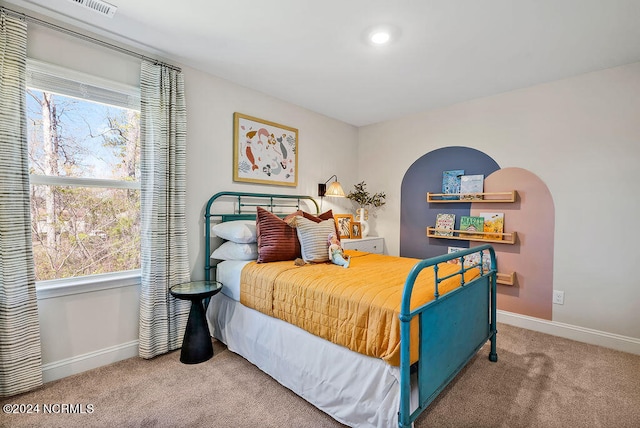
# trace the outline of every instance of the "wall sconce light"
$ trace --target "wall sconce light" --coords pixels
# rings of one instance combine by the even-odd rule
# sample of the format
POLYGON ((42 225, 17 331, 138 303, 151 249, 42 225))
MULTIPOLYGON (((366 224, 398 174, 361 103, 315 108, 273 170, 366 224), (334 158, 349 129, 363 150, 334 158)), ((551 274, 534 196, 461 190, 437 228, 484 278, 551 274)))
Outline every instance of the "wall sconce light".
POLYGON ((337 180, 337 176, 333 175, 324 183, 318 183, 318 196, 322 197, 326 196, 337 197, 345 197, 345 194, 340 184, 337 180), (333 177, 336 180, 330 184, 327 189, 327 184, 333 177))

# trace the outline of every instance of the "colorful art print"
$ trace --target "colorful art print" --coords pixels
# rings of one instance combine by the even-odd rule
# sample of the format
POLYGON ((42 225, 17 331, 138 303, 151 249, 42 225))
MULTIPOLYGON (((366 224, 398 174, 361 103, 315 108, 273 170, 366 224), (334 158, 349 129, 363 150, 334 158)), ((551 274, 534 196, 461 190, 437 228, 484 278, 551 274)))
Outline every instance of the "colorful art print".
POLYGON ((483 199, 483 187, 484 175, 464 175, 461 177, 460 190, 460 200, 479 200, 483 199))
POLYGON ((289 186, 297 187, 298 171, 298 130, 293 128, 235 112, 234 117, 233 181, 289 186))
POLYGON ((476 238, 482 238, 483 234, 467 233, 462 232, 484 232, 484 218, 479 216, 461 216, 460 221, 460 230, 459 237, 476 238))
POLYGON ((443 171, 442 190, 442 194, 455 194, 455 196, 443 196, 442 199, 459 199, 460 188, 461 178, 464 174, 464 170, 449 170, 447 171, 443 171))
POLYGON ((353 222, 353 214, 334 214, 334 220, 337 226, 338 231, 340 239, 350 239, 352 231, 351 230, 351 225, 353 222))
POLYGON ((455 214, 443 213, 439 213, 436 217, 436 222, 435 226, 434 235, 439 236, 453 236, 453 232, 455 223, 455 214))
POLYGON ((497 213, 480 213, 479 215, 484 218, 484 225, 483 230, 485 233, 492 232, 496 234, 486 234, 484 236, 485 239, 499 240, 503 239, 502 233, 504 232, 504 213, 497 213))

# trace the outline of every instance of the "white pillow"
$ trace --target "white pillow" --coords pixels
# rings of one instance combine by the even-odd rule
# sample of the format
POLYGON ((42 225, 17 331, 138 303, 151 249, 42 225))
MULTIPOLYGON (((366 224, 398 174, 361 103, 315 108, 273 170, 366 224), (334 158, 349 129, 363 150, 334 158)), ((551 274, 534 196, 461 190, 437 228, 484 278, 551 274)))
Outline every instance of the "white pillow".
POLYGON ((255 221, 249 220, 238 220, 219 223, 213 226, 211 230, 214 235, 229 241, 237 243, 253 243, 257 242, 256 226, 255 221))
POLYGON ((248 244, 242 243, 238 243, 227 241, 213 251, 211 258, 222 260, 257 260, 258 257, 257 244, 253 243, 248 244))
POLYGON ((310 262, 317 263, 329 261, 328 248, 328 238, 331 233, 335 234, 335 224, 333 219, 325 220, 317 223, 300 216, 296 216, 295 223, 297 234, 301 247, 301 251, 302 257, 305 262, 310 262))

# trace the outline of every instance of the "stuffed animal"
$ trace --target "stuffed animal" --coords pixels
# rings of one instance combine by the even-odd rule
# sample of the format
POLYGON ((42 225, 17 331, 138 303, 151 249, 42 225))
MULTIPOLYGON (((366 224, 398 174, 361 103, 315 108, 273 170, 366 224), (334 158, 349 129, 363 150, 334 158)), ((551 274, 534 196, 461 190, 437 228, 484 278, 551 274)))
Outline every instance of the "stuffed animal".
POLYGON ((350 257, 344 255, 344 251, 338 238, 335 232, 328 235, 328 242, 329 246, 328 251, 329 257, 332 262, 337 265, 343 266, 344 268, 348 268, 350 263, 350 257))

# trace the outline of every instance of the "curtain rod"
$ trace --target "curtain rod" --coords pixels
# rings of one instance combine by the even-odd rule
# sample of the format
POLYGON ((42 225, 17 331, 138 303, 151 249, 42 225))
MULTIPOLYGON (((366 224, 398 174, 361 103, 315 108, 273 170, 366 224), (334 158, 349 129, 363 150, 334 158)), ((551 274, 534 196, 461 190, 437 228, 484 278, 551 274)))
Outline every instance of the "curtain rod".
POLYGON ((63 27, 17 11, 1 6, 0 10, 6 13, 10 16, 29 22, 37 24, 84 40, 134 57, 154 63, 158 65, 162 65, 177 71, 181 73, 181 68, 174 65, 170 64, 154 59, 133 51, 104 41, 63 27))

